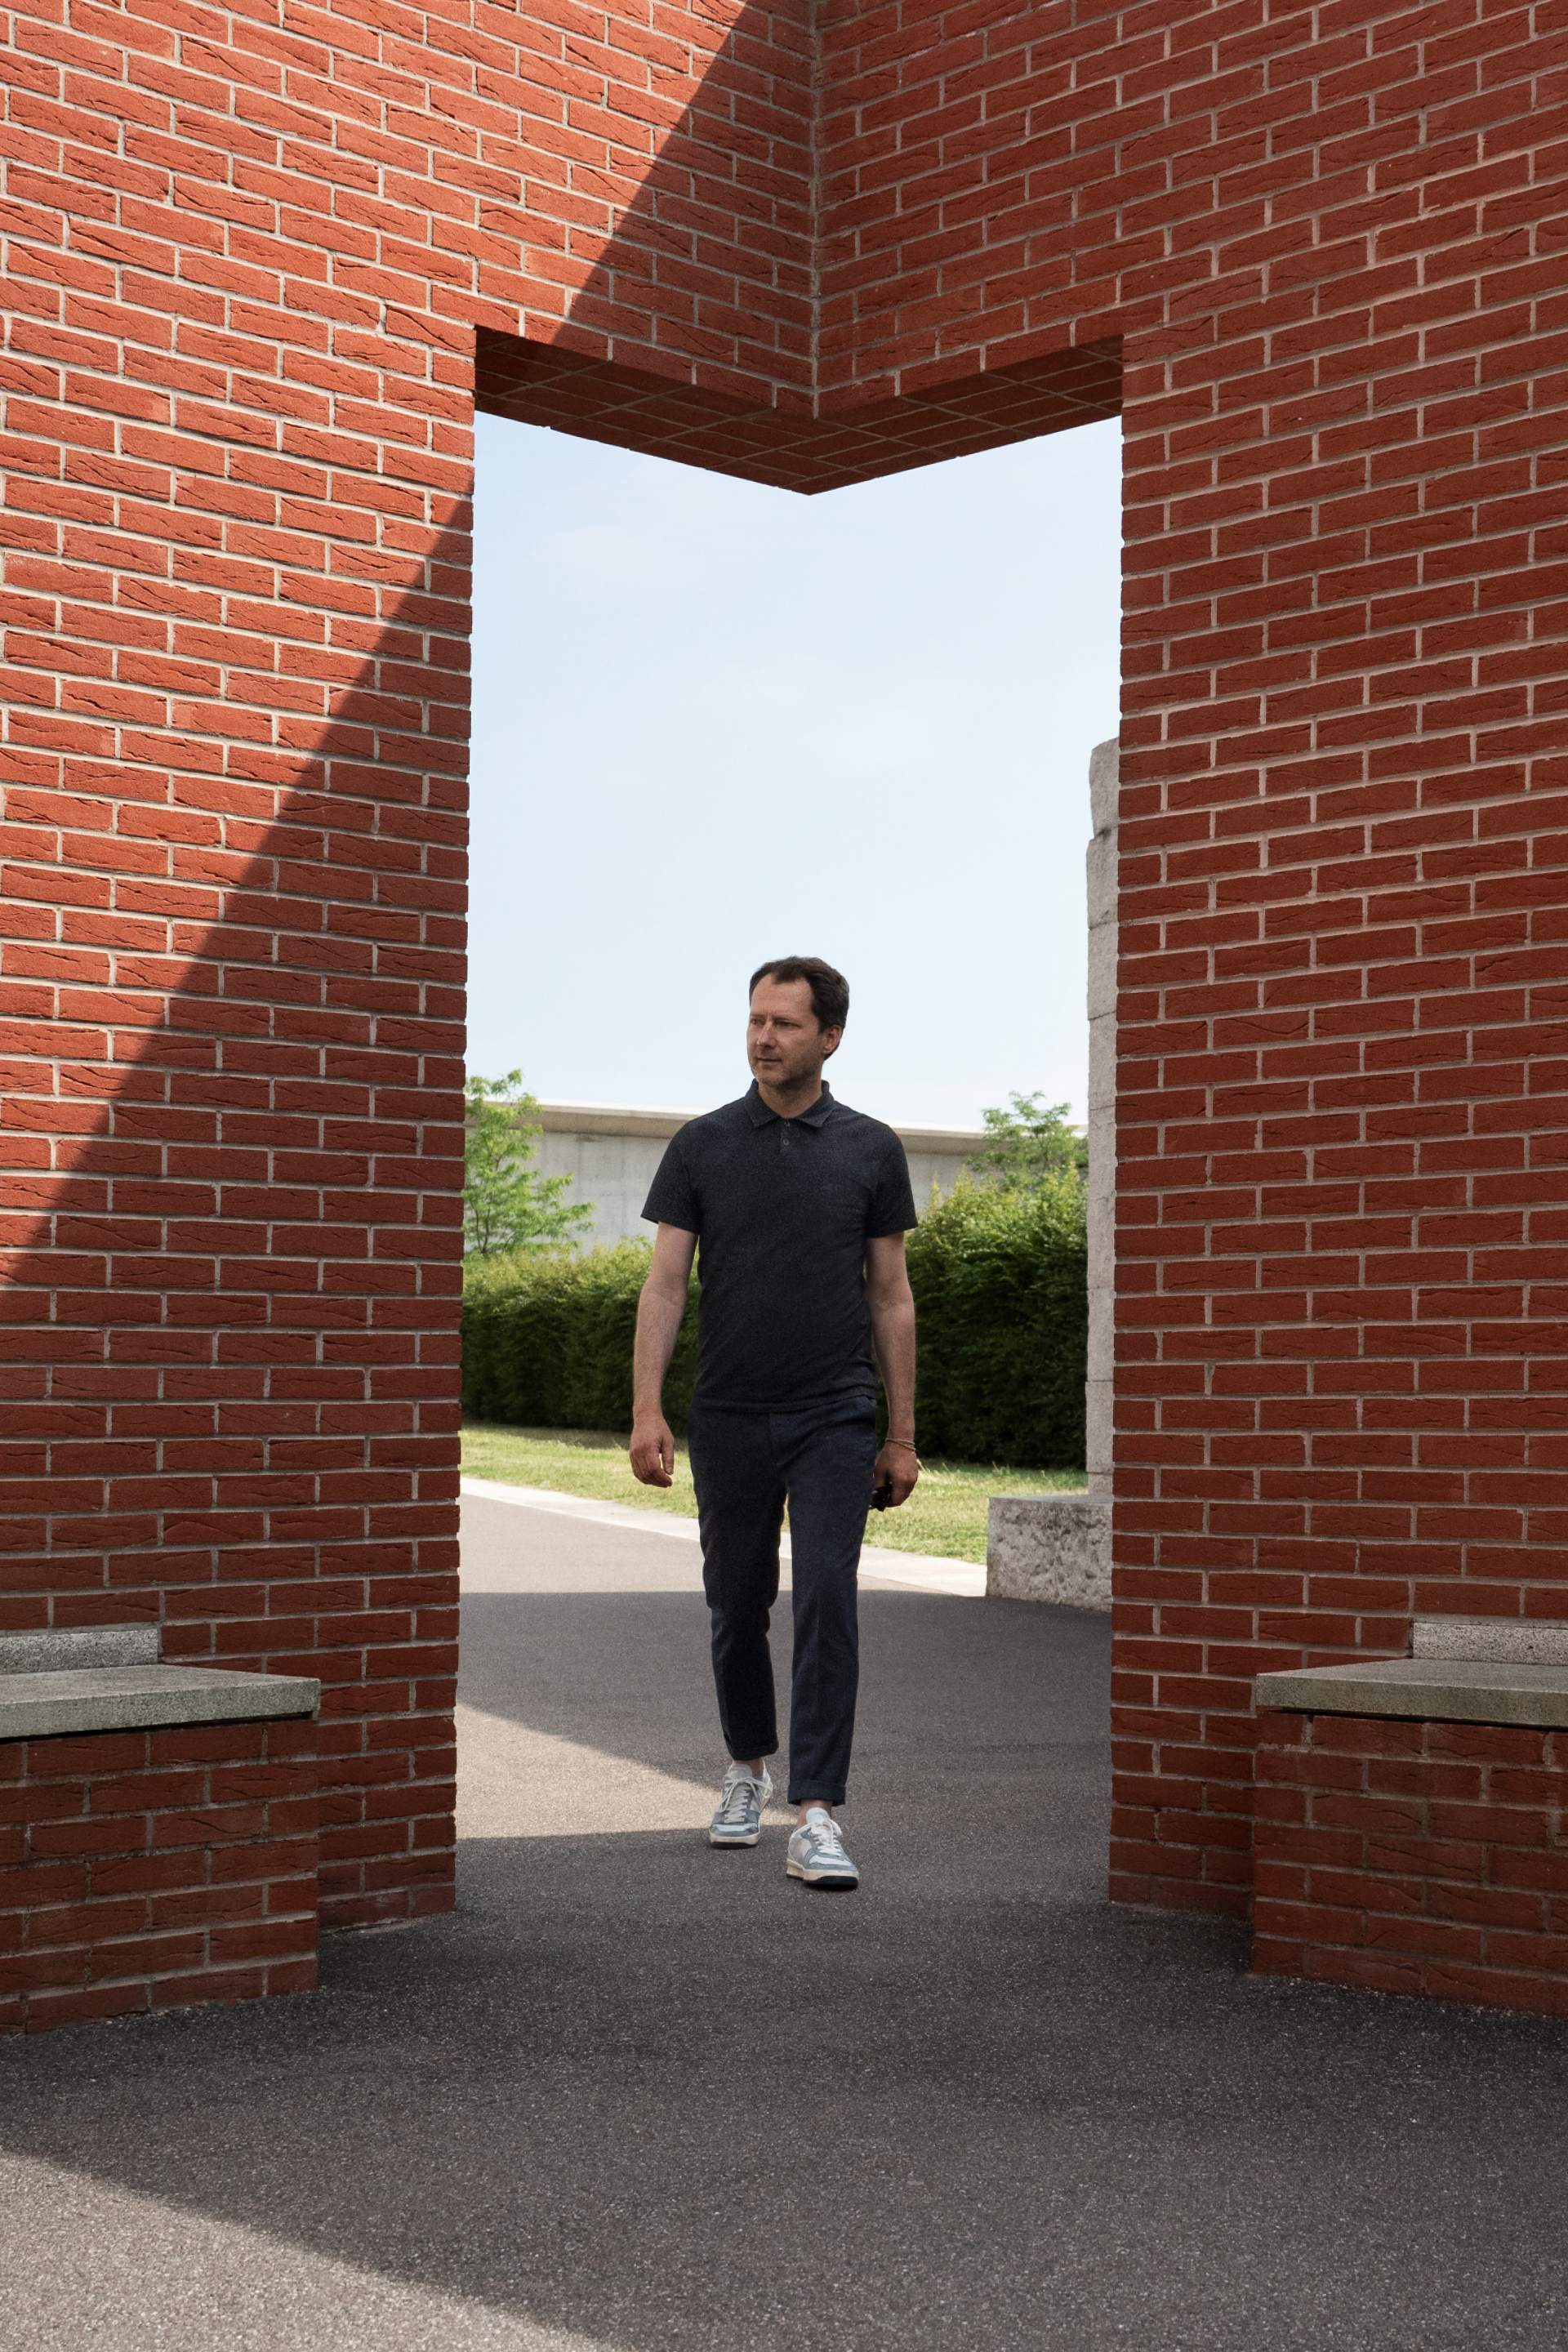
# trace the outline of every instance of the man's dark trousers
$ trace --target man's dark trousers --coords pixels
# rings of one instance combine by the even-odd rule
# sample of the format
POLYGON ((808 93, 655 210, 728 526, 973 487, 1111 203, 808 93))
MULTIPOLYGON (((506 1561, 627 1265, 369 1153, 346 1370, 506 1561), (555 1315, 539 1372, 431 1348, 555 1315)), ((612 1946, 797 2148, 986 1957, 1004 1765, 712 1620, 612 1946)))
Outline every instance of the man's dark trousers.
POLYGON ((688 1444, 696 1486, 721 1726, 732 1759, 773 1755, 778 1746, 773 1678, 768 1643, 769 1616, 779 1590, 779 1541, 786 1497, 790 1513, 794 1623, 789 1801, 842 1803, 846 1797, 858 1685, 857 1572, 878 1450, 874 1398, 854 1392, 779 1412, 694 1404, 688 1444))

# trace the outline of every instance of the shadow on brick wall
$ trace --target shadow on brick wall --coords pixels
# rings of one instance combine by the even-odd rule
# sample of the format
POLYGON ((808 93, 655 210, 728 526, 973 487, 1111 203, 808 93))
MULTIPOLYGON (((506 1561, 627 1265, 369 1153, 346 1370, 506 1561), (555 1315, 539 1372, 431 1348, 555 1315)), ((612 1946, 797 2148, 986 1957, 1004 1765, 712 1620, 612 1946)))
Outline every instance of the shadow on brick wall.
MULTIPOLYGON (((930 354, 900 373, 823 391, 817 343, 824 236, 808 11, 797 5, 743 8, 591 258, 576 264, 573 210, 536 233, 561 245, 550 260, 569 289, 563 322, 545 339, 520 336, 503 305, 484 308, 478 331, 476 394, 480 410, 798 491, 818 492, 1117 415, 1121 404, 1121 345, 1114 340, 1072 344, 1070 327, 1056 327, 1005 367, 986 369, 970 300, 955 301, 960 347, 945 351, 940 325, 920 338, 930 354)), ((853 224, 835 221, 839 275, 853 274, 853 224)), ((589 174, 590 201, 603 200, 603 174, 589 174)))
MULTIPOLYGON (((80 669, 19 734, 6 803, 5 1012, 7 1243, 0 1311, 2 1625, 162 1620, 164 1655, 317 1675, 324 1681, 328 1914, 377 1917, 449 1900, 450 1715, 456 1670, 456 1541, 468 541, 465 520, 428 553, 348 560, 244 621, 174 631, 178 654, 142 658, 144 719, 133 728, 115 688, 80 669)), ((157 593, 176 612, 204 605, 179 545, 157 593)))
MULTIPOLYGON (((167 544, 111 536, 91 551, 100 582, 68 628, 65 588, 40 563, 31 619, 25 560, 7 581, 24 601, 5 615, 17 706, 8 742, 4 995, 6 1288, 0 1299, 1 1625, 160 1618, 167 1654, 318 1674, 328 1687, 325 1745, 342 1759, 341 1864, 379 1872, 399 1829, 400 1781, 448 1770, 454 1634, 468 545, 465 518, 442 537, 429 521, 388 373, 381 468, 349 435, 338 478, 303 461, 244 477, 264 518, 199 490, 167 509, 167 544)), ((566 313, 550 343, 516 335, 516 306, 477 315, 476 396, 485 409, 796 489, 819 490, 1114 413, 1120 364, 1114 345, 1050 349, 988 373, 973 352, 826 399, 817 388, 811 68, 805 0, 738 16, 595 252, 560 251, 566 313)), ((450 316, 440 352, 416 350, 414 375, 454 363, 450 316)), ((437 410, 411 399, 415 447, 437 410)), ((229 459, 252 459, 237 409, 229 459)))

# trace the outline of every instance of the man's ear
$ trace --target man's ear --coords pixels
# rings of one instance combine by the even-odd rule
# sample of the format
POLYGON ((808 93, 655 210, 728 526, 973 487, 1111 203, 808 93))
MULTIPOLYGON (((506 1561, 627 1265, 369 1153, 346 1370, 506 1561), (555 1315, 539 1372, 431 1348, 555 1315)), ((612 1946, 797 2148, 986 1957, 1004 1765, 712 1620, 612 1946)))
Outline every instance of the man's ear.
POLYGON ((823 1031, 825 1045, 824 1059, 831 1058, 832 1055, 837 1052, 843 1034, 843 1029, 829 1026, 823 1031))

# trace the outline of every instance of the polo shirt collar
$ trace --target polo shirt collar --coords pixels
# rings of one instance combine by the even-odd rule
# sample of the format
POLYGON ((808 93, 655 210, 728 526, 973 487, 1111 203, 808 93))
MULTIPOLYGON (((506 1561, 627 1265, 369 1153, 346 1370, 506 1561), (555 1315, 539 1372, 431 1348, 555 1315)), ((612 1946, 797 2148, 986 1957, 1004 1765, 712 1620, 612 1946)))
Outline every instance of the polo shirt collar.
MULTIPOLYGON (((808 1109, 797 1115, 788 1123, 819 1129, 824 1126, 835 1106, 829 1087, 824 1081, 817 1101, 808 1109)), ((772 1109, 762 1097, 758 1085, 754 1080, 745 1099, 748 1116, 753 1128, 759 1129, 771 1122, 778 1121, 781 1116, 772 1109)))

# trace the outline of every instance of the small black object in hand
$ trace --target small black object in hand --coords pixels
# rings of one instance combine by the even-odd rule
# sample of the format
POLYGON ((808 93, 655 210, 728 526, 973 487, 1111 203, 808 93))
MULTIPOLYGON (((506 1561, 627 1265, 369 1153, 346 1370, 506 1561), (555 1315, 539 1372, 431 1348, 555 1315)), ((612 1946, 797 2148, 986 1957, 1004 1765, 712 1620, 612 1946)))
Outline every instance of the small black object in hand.
POLYGON ((893 1483, 890 1475, 872 1490, 871 1506, 878 1510, 885 1510, 892 1505, 893 1483))

